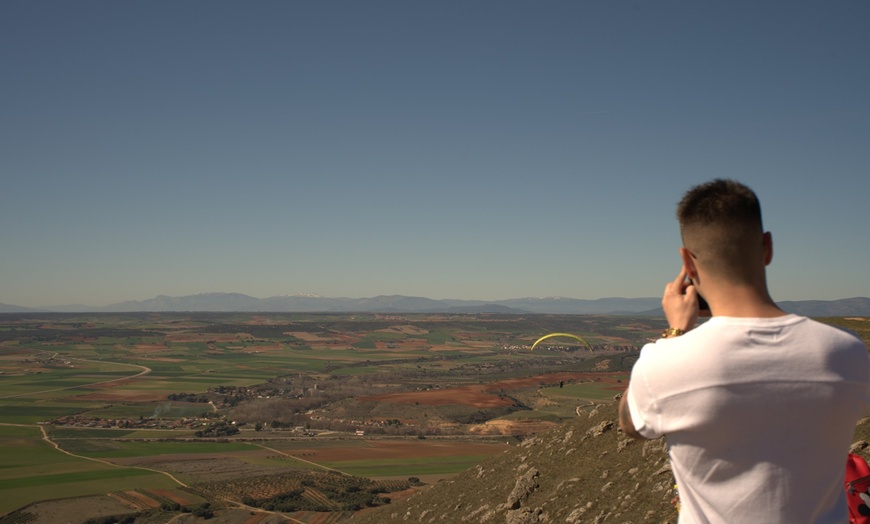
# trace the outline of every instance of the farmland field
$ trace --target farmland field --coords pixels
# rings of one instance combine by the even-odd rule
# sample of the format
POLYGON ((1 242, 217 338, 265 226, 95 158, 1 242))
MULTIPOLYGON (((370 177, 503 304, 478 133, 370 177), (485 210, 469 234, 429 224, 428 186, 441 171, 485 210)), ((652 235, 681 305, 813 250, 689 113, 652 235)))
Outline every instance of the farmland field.
POLYGON ((0 462, 3 466, 0 470, 0 513, 6 513, 28 503, 50 498, 74 497, 107 491, 106 486, 111 486, 115 489, 132 489, 140 487, 173 487, 174 483, 159 473, 140 469, 125 468, 87 460, 62 453, 42 439, 38 428, 31 427, 0 425, 0 462))
MULTIPOLYGON (((563 387, 549 387, 541 390, 541 394, 550 397, 565 397, 598 401, 610 399, 623 388, 617 385, 609 384, 603 384, 596 382, 585 382, 577 384, 570 384, 563 387)), ((629 382, 627 373, 622 380, 626 384, 629 382)))
POLYGON ((575 415, 578 406, 610 401, 623 387, 638 347, 661 331, 663 320, 651 318, 541 315, 478 315, 182 314, 0 314, 0 518, 0 522, 50 522, 73 508, 91 508, 95 517, 120 509, 145 521, 168 520, 180 511, 205 507, 228 515, 242 507, 278 510, 303 521, 328 511, 335 523, 360 509, 386 503, 381 494, 405 493, 468 468, 533 434, 575 415), (592 353, 572 340, 551 339, 530 352, 531 342, 549 332, 575 332, 594 346, 592 353))

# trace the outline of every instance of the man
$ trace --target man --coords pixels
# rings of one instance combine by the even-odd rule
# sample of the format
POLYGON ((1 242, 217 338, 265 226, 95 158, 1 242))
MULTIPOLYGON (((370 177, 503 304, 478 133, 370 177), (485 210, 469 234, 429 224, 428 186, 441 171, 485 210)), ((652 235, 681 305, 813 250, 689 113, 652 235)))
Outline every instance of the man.
POLYGON ((759 201, 751 189, 732 180, 716 180, 690 189, 679 204, 677 213, 682 237, 682 267, 676 278, 665 286, 662 305, 670 327, 657 342, 645 345, 632 371, 630 385, 620 401, 620 428, 634 438, 655 438, 665 435, 681 502, 679 523, 841 523, 849 521, 844 491, 845 463, 857 419, 870 412, 870 360, 865 345, 850 333, 780 310, 768 294, 765 269, 772 259, 772 235, 763 231, 759 201), (707 300, 712 318, 697 327, 699 295, 707 300))

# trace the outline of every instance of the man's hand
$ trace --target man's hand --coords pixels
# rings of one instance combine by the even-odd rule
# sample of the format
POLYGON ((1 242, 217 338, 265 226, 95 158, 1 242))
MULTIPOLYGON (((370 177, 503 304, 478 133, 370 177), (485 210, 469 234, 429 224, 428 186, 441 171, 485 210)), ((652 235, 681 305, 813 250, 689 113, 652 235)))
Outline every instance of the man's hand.
POLYGON ((670 327, 689 332, 698 320, 698 297, 696 289, 687 278, 687 273, 684 266, 677 277, 666 285, 662 300, 662 307, 670 327))

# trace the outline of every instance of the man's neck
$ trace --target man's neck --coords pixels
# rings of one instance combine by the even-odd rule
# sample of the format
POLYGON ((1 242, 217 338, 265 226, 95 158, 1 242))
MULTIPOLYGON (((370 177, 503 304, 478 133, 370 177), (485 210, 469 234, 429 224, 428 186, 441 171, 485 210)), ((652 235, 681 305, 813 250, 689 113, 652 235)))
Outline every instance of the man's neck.
POLYGON ((771 318, 788 314, 780 309, 765 290, 758 290, 751 287, 732 287, 717 293, 712 293, 708 300, 711 310, 712 316, 744 317, 751 318, 771 318))

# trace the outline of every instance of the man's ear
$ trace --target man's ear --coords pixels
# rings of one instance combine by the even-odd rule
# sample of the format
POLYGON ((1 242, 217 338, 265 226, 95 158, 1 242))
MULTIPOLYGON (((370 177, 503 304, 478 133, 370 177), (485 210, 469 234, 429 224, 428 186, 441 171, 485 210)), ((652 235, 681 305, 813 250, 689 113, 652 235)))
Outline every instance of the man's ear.
POLYGON ((694 282, 698 279, 698 274, 697 269, 694 258, 690 252, 684 247, 680 247, 680 253, 687 276, 694 282))
POLYGON ((770 232, 765 232, 763 236, 764 258, 764 265, 766 266, 770 264, 772 260, 773 254, 773 245, 772 236, 770 232))

